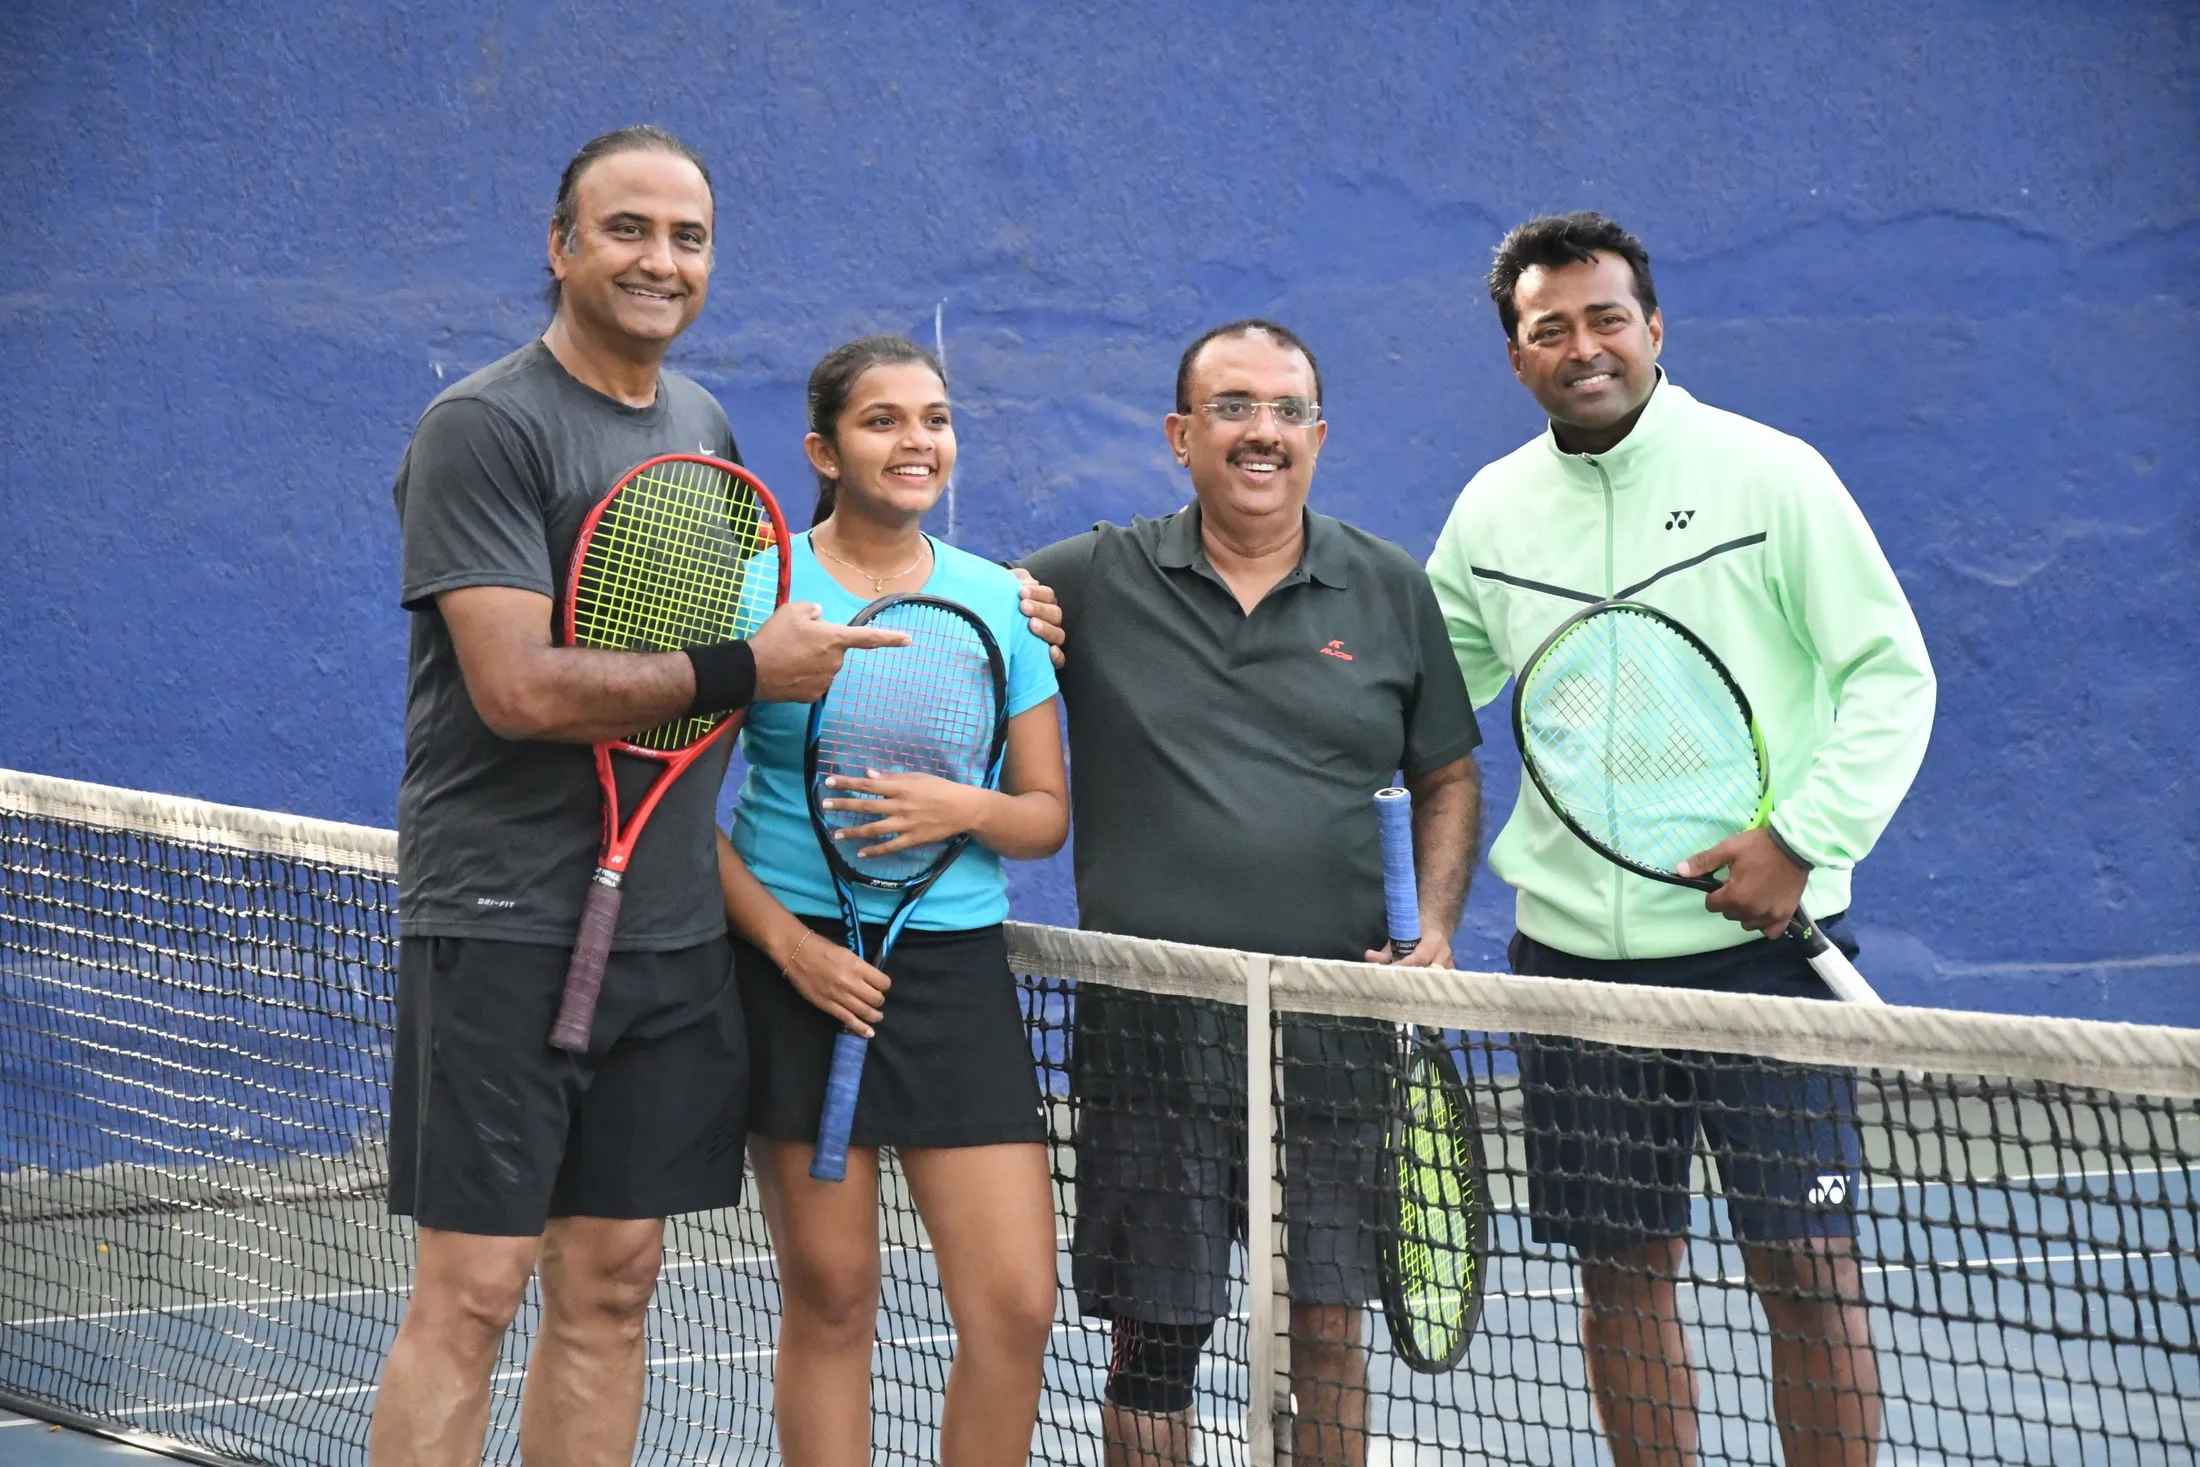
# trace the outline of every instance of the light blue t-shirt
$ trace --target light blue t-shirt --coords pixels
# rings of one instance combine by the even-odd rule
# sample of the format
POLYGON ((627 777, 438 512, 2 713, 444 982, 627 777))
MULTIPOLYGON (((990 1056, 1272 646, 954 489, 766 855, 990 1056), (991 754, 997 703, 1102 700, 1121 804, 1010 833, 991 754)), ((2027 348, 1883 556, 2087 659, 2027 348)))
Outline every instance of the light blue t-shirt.
MULTIPOLYGON (((800 704, 757 704, 751 708, 741 735, 748 766, 729 839, 749 869, 792 913, 838 919, 841 913, 830 873, 810 822, 803 783, 804 746, 811 707, 800 704)), ((998 566, 932 538, 934 567, 921 592, 957 602, 974 612, 991 631, 1004 657, 1009 714, 1018 715, 1055 697, 1057 685, 1047 646, 1031 631, 1019 607, 1020 592, 1013 574, 998 566)), ((964 930, 996 924, 1008 916, 1007 890, 997 854, 973 840, 933 885, 912 916, 910 926, 926 930, 964 930)), ((868 601, 844 588, 822 568, 807 533, 793 538, 790 599, 818 603, 825 620, 846 625, 868 601)), ((856 888, 864 921, 888 921, 901 894, 856 888)))

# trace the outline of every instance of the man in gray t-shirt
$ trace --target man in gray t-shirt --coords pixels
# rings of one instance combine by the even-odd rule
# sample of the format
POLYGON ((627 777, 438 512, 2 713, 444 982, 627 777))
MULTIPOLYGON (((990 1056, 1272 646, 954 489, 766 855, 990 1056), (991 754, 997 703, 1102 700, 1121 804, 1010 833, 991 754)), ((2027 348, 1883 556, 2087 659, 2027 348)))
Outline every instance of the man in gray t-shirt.
MULTIPOLYGON (((540 339, 443 391, 424 413, 397 475, 394 495, 402 529, 402 604, 412 613, 405 765, 399 800, 401 923, 406 937, 445 936, 567 946, 574 935, 601 837, 602 805, 589 745, 504 736, 490 727, 470 692, 449 621, 436 605, 448 593, 493 585, 559 601, 578 530, 589 511, 634 464, 672 450, 740 460, 722 408, 704 389, 675 371, 662 371, 652 403, 631 407, 580 381, 540 339)), ((616 942, 620 951, 670 951, 710 941, 726 931, 714 864, 694 859, 711 845, 716 800, 732 742, 723 738, 665 794, 634 851, 616 942)), ((630 770, 639 797, 654 771, 635 762, 630 770)))
POLYGON ((642 1327, 669 1213, 728 1206, 739 1200, 748 1072, 716 869, 713 813, 727 758, 723 744, 673 784, 639 839, 588 1053, 568 1056, 547 1043, 602 830, 601 798, 589 744, 630 735, 684 715, 820 697, 850 646, 891 645, 893 635, 825 625, 815 605, 784 607, 751 639, 659 655, 559 647, 551 626, 573 545, 586 512, 636 463, 671 451, 735 457, 724 412, 703 388, 661 366, 666 349, 702 309, 711 268, 713 205, 707 173, 686 146, 657 128, 629 128, 592 140, 566 168, 549 237, 556 315, 542 338, 444 391, 425 412, 396 478, 403 604, 412 615, 404 773, 399 798, 401 944, 392 1093, 390 1207, 418 1222, 416 1286, 381 1379, 368 1451, 374 1465, 478 1463, 486 1426, 490 1377, 506 1329, 539 1265, 544 1313, 521 1414, 521 1450, 528 1459, 611 1463, 631 1460, 643 1389, 642 1327))

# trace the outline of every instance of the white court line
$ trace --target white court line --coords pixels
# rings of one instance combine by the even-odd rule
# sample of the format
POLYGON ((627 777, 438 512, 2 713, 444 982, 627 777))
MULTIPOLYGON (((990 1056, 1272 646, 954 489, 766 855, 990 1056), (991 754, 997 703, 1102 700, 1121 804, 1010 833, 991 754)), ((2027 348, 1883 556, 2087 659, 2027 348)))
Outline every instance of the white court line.
MULTIPOLYGON (((284 1401, 331 1399, 370 1393, 378 1387, 374 1384, 354 1384, 313 1389, 265 1393, 257 1395, 220 1398, 178 1403, 161 1403, 129 1408, 116 1414, 123 1416, 145 1417, 167 1412, 184 1412, 240 1406, 271 1404, 284 1401)), ((523 1378, 525 1368, 511 1368, 495 1372, 489 1378, 491 1383, 523 1378)))
MULTIPOLYGON (((104 1311, 85 1314, 57 1315, 2 1321, 12 1328, 99 1321, 145 1316, 165 1317, 219 1309, 249 1309, 275 1305, 321 1303, 356 1297, 397 1297, 399 1290, 382 1288, 361 1288, 296 1295, 264 1296, 257 1298, 204 1300, 197 1302, 104 1311)), ((269 1323, 286 1323, 270 1319, 269 1323)))
MULTIPOLYGON (((1859 1273, 1876 1275, 1942 1271, 1961 1272, 2080 1263, 2088 1261, 2175 1258, 2183 1255, 2173 1250, 2123 1250, 2105 1253, 2023 1256, 1912 1265, 1872 1265, 1861 1268, 1859 1273)), ((134 1417, 290 1401, 332 1399, 372 1392, 374 1385, 349 1385, 136 1407, 117 1414, 134 1417)), ((775 1356, 776 1347, 757 1347, 748 1350, 699 1354, 676 1352, 648 1358, 648 1367, 708 1365, 754 1361, 775 1356)), ((874 1349, 907 1348, 938 1344, 952 1344, 959 1338, 954 1330, 876 1340, 874 1349)), ((1577 1288, 1499 1291, 1488 1296, 1494 1299, 1521 1300, 1578 1298, 1577 1288)), ((1747 1275, 1735 1274, 1706 1279, 1697 1275, 1677 1281, 1690 1286, 1747 1284, 1747 1275)), ((1098 1327, 1079 1321, 1057 1321, 1049 1335, 1099 1332, 1098 1327)), ((524 1366, 493 1372, 491 1383, 524 1378, 524 1366)), ((1241 1319, 1245 1312, 1239 1309, 1227 1317, 1241 1319)), ((23 1420, 0 1425, 23 1425, 23 1420)))
MULTIPOLYGON (((35 1327, 147 1316, 163 1317, 219 1309, 251 1309, 271 1306, 320 1303, 366 1296, 404 1297, 409 1290, 364 1288, 255 1298, 206 1300, 198 1302, 0 1321, 11 1327, 35 1327)), ((1969 1185, 2003 1189, 2032 1182, 2107 1177, 2172 1176, 2169 1167, 2099 1168, 2071 1172, 2031 1173, 1957 1180, 1929 1179, 1866 1181, 1859 1190, 1872 1191, 1944 1188, 1952 1190, 1969 1185)), ((664 1265, 659 1275, 713 1267, 744 1267, 773 1261, 773 1255, 761 1254, 719 1259, 684 1260, 664 1265)), ((882 1244, 881 1253, 933 1253, 930 1244, 882 1244)), ((1525 1204, 1499 1210, 1506 1215, 1523 1215, 1528 1210, 1525 1204)), ((1071 1234, 1058 1231, 1055 1239, 1058 1250, 1069 1242, 1071 1234)), ((1889 1221, 1914 1221, 1927 1226, 1945 1225, 1934 1220, 1893 1218, 1889 1221)), ((2120 1205, 2125 1199, 2102 1198, 2099 1205, 2120 1205)), ((288 1328, 299 1328, 288 1321, 267 1320, 288 1328)))
MULTIPOLYGON (((1914 1264, 1877 1264, 1860 1266, 1860 1275, 1884 1275, 1904 1273, 1970 1272, 2040 1265, 2076 1264, 2091 1261, 2175 1258, 2186 1256, 2178 1250, 2124 1250, 2082 1254, 2023 1256, 1914 1264)), ((1579 1297, 1579 1287, 1493 1292, 1485 1297, 1493 1299, 1562 1299, 1579 1297)), ((1746 1273, 1710 1277, 1692 1275, 1675 1279, 1676 1284, 1686 1286, 1748 1284, 1746 1273)), ((1948 1322, 1998 1323, 2002 1321, 1974 1321, 1952 1320, 1948 1322)), ((1864 1307, 1872 1308, 1872 1301, 1865 1300, 1864 1307)))
MULTIPOLYGON (((1872 1265, 1859 1270, 1868 1274, 1956 1271, 1962 1272, 2107 1259, 2149 1259, 2182 1257, 2176 1251, 2129 1250, 2112 1253, 2026 1256, 1920 1265, 1872 1265)), ((373 1392, 375 1385, 359 1384, 128 1408, 117 1415, 135 1417, 291 1401, 333 1399, 373 1392)), ((746 1350, 702 1354, 674 1353, 649 1357, 647 1367, 725 1364, 758 1360, 775 1356, 776 1347, 759 1347, 746 1350)), ((940 1333, 891 1337, 874 1342, 874 1350, 955 1343, 958 1334, 951 1329, 940 1333)), ((1580 1290, 1576 1288, 1496 1292, 1489 1298, 1520 1300, 1578 1298, 1580 1290)), ((1079 1321, 1059 1321, 1050 1329, 1050 1336, 1067 1332, 1096 1333, 1098 1328, 1079 1321)), ((1747 1283, 1746 1275, 1725 1275, 1710 1279, 1693 1277, 1678 1281, 1690 1285, 1747 1283)), ((495 1371, 489 1379, 494 1383, 524 1378, 524 1366, 495 1371)), ((1225 1317, 1242 1320, 1246 1311, 1238 1310, 1225 1317)))
MULTIPOLYGON (((660 1269, 660 1275, 703 1268, 740 1268, 775 1262, 775 1254, 760 1253, 721 1258, 688 1259, 666 1264, 660 1269)), ((933 1254, 936 1250, 928 1243, 882 1244, 880 1250, 881 1254, 906 1253, 933 1254)), ((1071 1240, 1071 1233, 1059 1230, 1054 1238, 1058 1250, 1071 1240)))
MULTIPOLYGON (((0 1321, 12 1327, 32 1327, 72 1323, 86 1323, 146 1315, 163 1317, 219 1309, 247 1309, 280 1305, 322 1303, 354 1297, 402 1297, 408 1290, 362 1288, 254 1298, 205 1300, 198 1302, 0 1321)), ((776 1261, 771 1254, 756 1254, 724 1259, 687 1259, 663 1265, 659 1275, 703 1269, 747 1267, 776 1261)), ((882 1244, 881 1254, 916 1253, 928 1255, 935 1252, 929 1244, 882 1244)), ((1070 1241, 1069 1233, 1059 1232, 1054 1236, 1058 1251, 1070 1241)), ((292 1328, 298 1327, 286 1321, 268 1320, 292 1328)))
MULTIPOLYGON (((251 1405, 263 1405, 286 1401, 331 1399, 370 1393, 377 1388, 371 1384, 355 1384, 175 1403, 163 1403, 129 1408, 118 1415, 137 1417, 151 1416, 164 1412, 183 1412, 251 1405)), ((761 1347, 737 1352, 714 1352, 702 1355, 676 1353, 649 1357, 645 1366, 654 1367, 728 1363, 766 1358, 776 1354, 776 1347, 761 1347)), ((951 1330, 943 1334, 893 1337, 876 1341, 874 1349, 905 1348, 926 1344, 953 1343, 958 1336, 951 1330)), ((492 1373, 491 1384, 524 1378, 525 1367, 514 1367, 492 1373)), ((1051 1334, 1088 1328, 1079 1322, 1065 1321, 1052 1326, 1051 1334)))

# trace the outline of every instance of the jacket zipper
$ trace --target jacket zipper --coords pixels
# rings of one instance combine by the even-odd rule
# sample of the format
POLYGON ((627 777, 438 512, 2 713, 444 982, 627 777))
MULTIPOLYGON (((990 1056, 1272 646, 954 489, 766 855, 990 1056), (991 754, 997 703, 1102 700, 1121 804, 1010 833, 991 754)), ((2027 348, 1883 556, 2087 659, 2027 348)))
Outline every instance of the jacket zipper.
MULTIPOLYGON (((1605 466, 1593 456, 1584 453, 1583 458, 1597 474, 1602 488, 1604 521, 1605 595, 1610 596, 1617 587, 1615 561, 1614 493, 1611 479, 1605 466)), ((1613 939, 1616 959, 1625 959, 1630 956, 1627 945, 1624 906, 1624 871, 1615 863, 1606 862, 1610 879, 1613 939)))

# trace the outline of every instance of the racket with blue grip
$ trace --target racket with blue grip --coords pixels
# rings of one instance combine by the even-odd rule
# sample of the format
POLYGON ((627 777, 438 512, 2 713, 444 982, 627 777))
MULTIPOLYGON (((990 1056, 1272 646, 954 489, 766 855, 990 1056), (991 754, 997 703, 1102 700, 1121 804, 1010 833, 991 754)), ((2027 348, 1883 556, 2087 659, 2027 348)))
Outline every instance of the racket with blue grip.
MULTIPOLYGON (((835 833, 877 819, 861 809, 827 810, 826 798, 861 804, 867 796, 825 784, 833 776, 860 778, 915 772, 991 789, 999 780, 1007 723, 1006 671, 1002 655, 990 631, 971 610, 944 598, 913 594, 882 597, 861 609, 849 624, 904 631, 912 638, 907 647, 852 650, 825 696, 813 705, 805 745, 805 783, 811 822, 835 885, 850 951, 881 969, 923 897, 969 843, 969 833, 877 854, 863 853, 893 839, 891 834, 836 841, 835 833), (863 895, 866 891, 895 899, 875 956, 865 953, 863 895)), ((836 1039, 809 1175, 823 1181, 844 1181, 851 1133, 869 1043, 863 1036, 845 1029, 836 1039)))
MULTIPOLYGON (((1482 1313, 1482 1282, 1489 1232, 1484 1155, 1473 1101, 1440 1031, 1411 1026, 1404 1031, 1386 1138, 1381 1286, 1389 1335, 1400 1360, 1417 1373, 1441 1374, 1455 1367, 1464 1355, 1482 1313)), ((1392 955, 1402 959, 1421 941, 1409 790, 1389 787, 1374 796, 1383 866, 1386 921, 1392 955)))
POLYGON ((1411 793, 1404 788, 1392 787, 1379 790, 1374 797, 1382 859, 1385 908, 1389 944, 1394 957, 1403 958, 1412 952, 1421 939, 1416 876, 1413 859, 1411 793))

